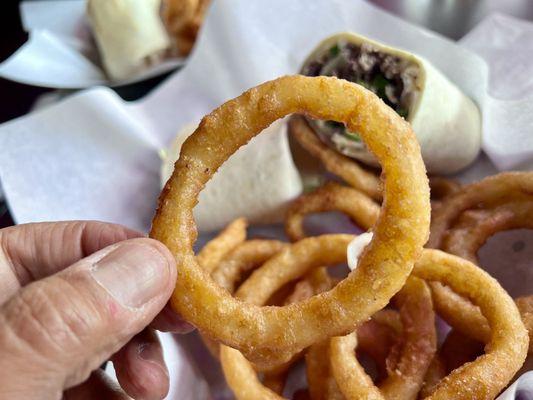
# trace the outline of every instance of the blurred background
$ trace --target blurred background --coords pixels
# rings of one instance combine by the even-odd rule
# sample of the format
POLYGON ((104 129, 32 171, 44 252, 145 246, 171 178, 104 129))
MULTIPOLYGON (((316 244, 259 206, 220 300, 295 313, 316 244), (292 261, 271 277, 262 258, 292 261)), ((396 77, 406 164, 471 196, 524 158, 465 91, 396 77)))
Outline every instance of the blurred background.
MULTIPOLYGON (((497 11, 525 19, 533 20, 533 0, 367 0, 382 8, 411 22, 431 29, 453 40, 459 39, 489 13, 497 11)), ((37 98, 43 94, 52 91, 52 89, 31 86, 18 83, 0 78, 0 123, 4 122, 23 115, 29 111, 37 98)), ((29 37, 22 29, 19 11, 21 0, 2 0, 0 7, 0 30, 2 30, 0 45, 0 62, 6 59, 18 49, 29 37)), ((113 88, 124 100, 134 100, 143 96, 168 76, 169 72, 162 75, 134 84, 113 88)), ((0 228, 13 224, 5 205, 1 200, 1 189, 0 192, 0 228)), ((61 94, 68 94, 72 91, 62 91, 61 94)), ((57 0, 67 2, 68 0, 57 0)))
MULTIPOLYGON (((377 5, 388 11, 416 24, 426 27, 443 35, 455 40, 459 39, 484 17, 493 11, 498 11, 521 18, 533 20, 533 0, 353 0, 357 1, 368 1, 377 5)), ((2 105, 0 109, 0 123, 19 116, 25 114, 38 96, 50 90, 45 88, 39 88, 8 81, 0 78, 0 93, 2 105)), ((0 28, 3 32, 0 44, 0 62, 6 59, 27 40, 27 33, 22 30, 19 12, 19 4, 22 0, 2 0, 0 7, 0 28)), ((142 83, 116 88, 117 92, 126 100, 135 99, 142 96, 159 82, 164 79, 166 75, 142 83)))

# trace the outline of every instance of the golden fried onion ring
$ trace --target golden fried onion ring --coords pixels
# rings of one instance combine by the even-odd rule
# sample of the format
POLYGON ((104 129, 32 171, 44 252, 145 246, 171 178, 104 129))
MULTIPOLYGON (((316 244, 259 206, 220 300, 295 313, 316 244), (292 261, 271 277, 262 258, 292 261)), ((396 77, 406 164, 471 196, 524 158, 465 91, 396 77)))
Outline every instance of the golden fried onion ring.
POLYGON ((200 251, 197 256, 197 262, 206 272, 211 273, 219 264, 224 257, 233 249, 246 240, 246 235, 247 221, 243 218, 239 218, 232 222, 213 239, 206 244, 200 251))
POLYGON ((424 399, 430 396, 434 391, 437 386, 441 381, 447 374, 445 365, 438 352, 434 357, 427 371, 424 379, 424 383, 419 394, 419 399, 424 399))
POLYGON ((222 345, 220 351, 220 360, 222 365, 225 378, 228 385, 231 389, 238 400, 255 400, 259 399, 263 400, 278 400, 283 398, 274 391, 262 384, 258 376, 251 363, 247 361, 243 354, 239 351, 230 347, 222 345))
POLYGON ((446 178, 436 176, 432 176, 429 178, 430 184, 431 198, 437 200, 442 200, 458 192, 461 188, 461 184, 453 180, 446 178))
POLYGON ((463 335, 457 330, 451 330, 446 337, 441 347, 431 363, 426 375, 424 385, 418 397, 423 398, 429 397, 443 378, 449 373, 463 365, 474 360, 484 352, 484 345, 477 341, 469 338, 463 335))
MULTIPOLYGON (((473 392, 484 398, 493 398, 503 389, 522 365, 527 354, 528 342, 528 335, 515 304, 498 282, 477 266, 468 261, 441 251, 428 249, 423 251, 422 255, 413 270, 413 275, 427 281, 438 281, 450 287, 456 292, 479 306, 489 324, 492 333, 484 354, 473 361, 455 370, 437 385, 430 399, 470 398, 473 392)), ((252 274, 239 290, 243 298, 253 297, 259 301, 268 298, 270 293, 286 282, 297 278, 314 266, 334 264, 340 262, 344 250, 353 237, 349 235, 324 235, 305 239, 292 245, 288 249, 271 259, 252 274), (300 255, 296 258, 286 256, 291 252, 300 255), (282 261, 292 258, 291 263, 282 261)), ((327 295, 323 293, 317 297, 327 295)))
POLYGON ((304 217, 308 214, 329 211, 341 211, 347 215, 359 226, 365 230, 370 229, 377 221, 379 214, 380 206, 364 194, 355 189, 332 182, 329 182, 316 190, 310 193, 302 195, 295 200, 290 206, 287 213, 285 224, 285 230, 287 235, 291 241, 297 241, 307 236, 304 231, 303 224, 304 217))
MULTIPOLYGON (((284 304, 290 304, 302 301, 314 295, 328 290, 332 287, 334 282, 329 275, 325 267, 320 267, 311 271, 305 276, 303 280, 299 281, 295 286, 292 293, 286 298, 284 304)), ((272 371, 264 373, 262 384, 276 393, 282 394, 290 368, 294 363, 300 359, 303 354, 300 353, 290 361, 276 368, 272 371)), ((241 385, 245 384, 244 381, 241 385)))
MULTIPOLYGON (((385 376, 387 368, 387 358, 392 348, 398 341, 402 329, 399 314, 394 310, 386 309, 388 310, 382 310, 375 314, 372 319, 362 324, 357 330, 358 349, 368 354, 375 361, 381 376, 385 376)), ((309 390, 312 399, 346 400, 339 388, 331 370, 330 363, 330 339, 326 341, 310 346, 306 354, 306 371, 309 390)))
POLYGON ((330 339, 314 344, 307 350, 305 358, 306 364, 306 372, 309 392, 312 399, 321 400, 345 400, 344 396, 340 390, 334 377, 331 371, 330 356, 330 339))
POLYGON ((399 322, 399 316, 395 310, 385 310, 395 312, 397 317, 394 322, 380 323, 374 317, 357 328, 357 350, 369 355, 375 363, 379 377, 383 377, 387 376, 387 371, 389 367, 394 367, 397 361, 395 357, 389 357, 392 349, 397 345, 401 339, 402 329, 398 330, 394 323, 399 322))
POLYGON ((259 267, 265 262, 272 257, 288 246, 288 244, 277 240, 259 239, 251 239, 238 246, 221 261, 216 269, 212 272, 211 276, 214 281, 229 292, 234 294, 236 287, 243 281, 242 277, 251 271, 259 267))
POLYGON ((393 367, 389 369, 387 378, 376 387, 356 358, 354 350, 357 346, 358 339, 355 333, 346 336, 332 338, 330 344, 331 367, 337 383, 339 387, 347 399, 416 399, 423 384, 426 373, 436 351, 436 341, 435 316, 429 288, 424 281, 415 277, 410 277, 403 288, 393 299, 399 310, 403 325, 403 340, 399 349, 398 360, 393 367))
POLYGON ((299 144, 313 156, 319 159, 327 170, 331 173, 341 178, 351 186, 378 201, 382 201, 382 191, 380 178, 373 173, 363 168, 355 161, 341 154, 324 144, 318 137, 302 116, 293 116, 289 122, 289 130, 291 135, 295 137, 299 144))
POLYGON ((488 343, 491 336, 491 331, 487 320, 483 315, 478 307, 456 293, 450 288, 438 282, 432 282, 430 285, 437 314, 452 327, 460 332, 464 333, 471 337, 484 343, 488 343))
MULTIPOLYGON (((442 247, 444 251, 454 254, 478 264, 477 254, 479 250, 491 236, 500 231, 522 228, 533 229, 533 200, 505 203, 492 209, 482 210, 469 214, 465 213, 463 218, 459 221, 458 226, 447 232, 444 238, 442 247)), ((488 323, 477 307, 448 288, 440 284, 432 284, 432 288, 436 309, 443 319, 456 329, 465 335, 487 344, 491 334, 488 323)), ((532 314, 533 296, 526 296, 516 300, 524 322, 529 332, 530 338, 529 352, 533 354, 533 319, 532 314)))
POLYGON ((515 299, 516 304, 521 316, 522 320, 528 331, 530 340, 529 351, 530 354, 533 354, 533 343, 532 345, 533 339, 533 296, 526 296, 515 299))
POLYGON ((505 387, 520 368, 526 358, 528 345, 528 335, 516 306, 513 301, 497 281, 480 268, 468 261, 452 255, 436 250, 425 250, 413 270, 413 274, 427 281, 438 281, 451 288, 460 295, 467 298, 478 306, 488 322, 492 333, 484 354, 473 361, 453 371, 437 385, 430 399, 471 398, 473 393, 479 398, 493 398, 505 387))
POLYGON ((346 334, 385 305, 404 283, 428 236, 430 208, 428 183, 418 143, 409 125, 374 94, 360 86, 331 77, 286 76, 263 84, 224 104, 203 119, 196 131, 185 141, 173 173, 162 192, 150 236, 164 243, 175 256, 178 267, 176 287, 170 303, 175 310, 209 336, 225 344, 241 350, 253 361, 281 353, 293 354, 310 345, 331 336, 346 334), (292 113, 305 113, 312 117, 343 122, 349 129, 359 132, 368 147, 381 162, 386 179, 384 183, 384 203, 374 231, 374 238, 360 259, 358 268, 330 291, 302 302, 282 307, 260 307, 239 301, 217 285, 199 265, 194 255, 193 246, 197 233, 192 212, 202 188, 225 160, 239 148, 277 119, 292 113))
POLYGON ((533 229, 533 196, 529 201, 523 201, 506 203, 491 209, 483 209, 469 215, 465 212, 466 221, 459 220, 459 224, 455 226, 445 234, 442 243, 442 250, 461 257, 478 264, 479 261, 477 255, 478 251, 487 241, 492 236, 501 231, 523 228, 526 229, 533 229))
MULTIPOLYGON (((282 392, 289 368, 296 358, 280 366, 276 371, 266 374, 262 384, 259 380, 252 365, 239 351, 223 345, 220 348, 220 358, 224 374, 228 385, 231 389, 238 400, 273 399, 282 399, 278 394, 282 392)), ((324 291, 330 289, 333 283, 324 267, 319 267, 310 271, 302 281, 298 282, 294 289, 293 294, 286 299, 286 304, 291 304, 295 302, 302 301, 316 294, 324 291)), ((255 296, 253 290, 246 295, 245 300, 260 304, 270 297, 255 296)), ((240 288, 236 295, 240 296, 240 288)))
POLYGON ((195 42, 199 30, 201 26, 210 3, 210 0, 166 0, 162 2, 162 17, 166 27, 171 37, 175 40, 175 44, 180 55, 185 56, 189 54, 195 42))
POLYGON ((434 213, 431 223, 431 232, 427 247, 432 248, 441 248, 442 242, 447 231, 464 211, 476 207, 481 204, 485 209, 506 202, 520 200, 530 200, 533 192, 533 172, 507 172, 491 176, 480 181, 463 187, 460 191, 450 196, 434 213))
MULTIPOLYGON (((212 279, 218 284, 232 294, 234 293, 235 289, 242 281, 243 276, 255 269, 259 267, 270 258, 281 251, 288 244, 275 240, 270 240, 252 239, 240 244, 224 256, 211 274, 212 279)), ((206 256, 210 259, 218 258, 218 250, 227 247, 220 244, 234 243, 236 239, 241 237, 241 229, 234 229, 241 226, 238 219, 232 223, 220 234, 204 247, 206 256), (214 256, 208 256, 207 249, 213 249, 214 256), (234 240, 230 239, 229 235, 233 236, 234 240)), ((213 356, 218 359, 219 353, 219 344, 202 333, 201 334, 202 340, 213 356)))
MULTIPOLYGON (((298 242, 292 244, 284 250, 264 263, 261 268, 254 271, 245 282, 241 285, 236 293, 236 297, 254 304, 263 304, 280 288, 289 283, 297 280, 316 268, 329 265, 336 265, 346 261, 346 248, 353 235, 331 234, 306 238, 298 242)), ((259 368, 269 368, 289 360, 296 353, 290 348, 279 347, 271 351, 263 349, 257 349, 261 354, 261 358, 255 357, 254 362, 259 368)), ((322 318, 327 318, 331 316, 331 311, 326 308, 322 309, 316 309, 314 326, 309 325, 304 337, 306 343, 315 343, 313 326, 317 330, 322 329, 322 318)), ((282 336, 287 334, 286 329, 274 333, 277 340, 282 341, 282 336)), ((321 299, 331 292, 326 292, 310 298, 321 299)), ((294 304, 304 304, 308 299, 294 304)))

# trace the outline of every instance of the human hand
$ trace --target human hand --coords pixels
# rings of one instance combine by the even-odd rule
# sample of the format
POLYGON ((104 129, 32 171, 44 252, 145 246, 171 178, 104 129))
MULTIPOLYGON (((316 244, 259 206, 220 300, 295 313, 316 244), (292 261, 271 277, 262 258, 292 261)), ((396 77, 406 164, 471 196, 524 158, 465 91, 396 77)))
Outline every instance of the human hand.
POLYGON ((137 399, 162 399, 168 391, 169 380, 160 345, 154 332, 146 326, 165 331, 184 332, 190 330, 190 326, 179 319, 166 304, 172 292, 176 277, 175 261, 166 247, 157 241, 142 237, 139 233, 117 225, 85 221, 20 225, 0 230, 0 399, 130 399, 124 392, 137 399), (122 389, 114 387, 98 367, 111 357, 122 389))

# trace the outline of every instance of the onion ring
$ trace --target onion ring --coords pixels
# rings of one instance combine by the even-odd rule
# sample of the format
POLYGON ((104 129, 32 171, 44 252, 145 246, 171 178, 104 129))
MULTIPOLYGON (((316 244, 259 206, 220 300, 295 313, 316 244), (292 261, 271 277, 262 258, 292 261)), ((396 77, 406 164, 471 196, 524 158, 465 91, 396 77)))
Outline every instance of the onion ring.
POLYGON ((380 208, 378 204, 368 197, 355 189, 337 184, 333 182, 329 182, 311 193, 302 195, 293 202, 290 206, 287 213, 285 225, 285 230, 287 235, 291 241, 297 241, 307 236, 304 231, 303 224, 304 217, 308 214, 329 211, 340 211, 346 214, 359 226, 365 230, 370 229, 376 222, 378 218, 380 208))
POLYGON ((263 84, 224 104, 203 119, 198 128, 184 143, 173 173, 162 191, 150 235, 165 244, 175 256, 178 267, 178 277, 170 305, 188 321, 218 341, 243 351, 250 360, 257 361, 281 354, 294 354, 314 343, 335 335, 345 334, 384 306, 403 285, 428 236, 430 210, 428 182, 418 143, 409 125, 373 93, 357 85, 331 77, 286 76, 263 84), (358 268, 330 291, 302 302, 282 307, 258 307, 235 299, 212 280, 196 260, 192 247, 197 235, 192 212, 201 190, 209 179, 229 156, 275 120, 295 112, 303 112, 313 117, 345 123, 349 129, 359 132, 368 147, 381 162, 386 179, 384 183, 384 201, 379 219, 374 229, 374 238, 360 259, 358 268))
MULTIPOLYGON (((452 288, 456 292, 478 305, 491 327, 492 335, 486 347, 486 353, 475 360, 455 370, 437 385, 430 399, 471 398, 473 393, 480 398, 493 398, 504 388, 521 366, 526 358, 528 345, 528 335, 516 306, 513 301, 497 281, 471 262, 438 250, 424 250, 413 270, 413 275, 428 281, 438 281, 452 288)), ((265 266, 256 272, 245 284, 260 273, 264 276, 260 281, 264 284, 269 282, 270 273, 266 273, 266 265, 275 259, 271 259, 265 266)), ((328 242, 328 247, 323 246, 315 250, 319 254, 331 253, 335 246, 328 242)), ((345 247, 350 239, 342 235, 336 235, 330 239, 339 242, 345 247)), ((298 244, 315 238, 309 238, 295 244, 291 248, 298 244)), ((283 271, 289 267, 285 266, 283 271)))
POLYGON ((451 330, 446 337, 439 351, 435 356, 427 372, 424 385, 420 393, 420 397, 424 398, 431 395, 441 380, 445 378, 447 374, 465 364, 474 360, 482 354, 485 346, 482 343, 468 337, 455 330, 451 330))
POLYGON ((308 348, 305 358, 306 362, 306 372, 310 395, 312 400, 345 400, 344 396, 340 390, 331 372, 330 361, 330 351, 329 340, 314 344, 308 348))
POLYGON ((240 351, 227 346, 222 345, 220 351, 220 360, 222 365, 225 378, 228 385, 231 389, 238 400, 253 400, 262 399, 269 400, 277 400, 284 399, 275 392, 262 384, 257 374, 252 365, 244 356, 240 351))
POLYGON ((214 281, 229 292, 234 293, 238 285, 242 282, 245 275, 259 267, 269 259, 281 251, 289 245, 281 241, 273 240, 253 239, 240 244, 221 261, 216 269, 212 272, 211 276, 214 281))
MULTIPOLYGON (((309 272, 303 280, 298 282, 295 286, 292 293, 285 300, 284 304, 290 304, 302 301, 314 295, 328 290, 333 286, 334 282, 329 275, 325 267, 320 267, 309 272)), ((284 388, 290 367, 300 356, 293 358, 290 363, 286 363, 272 372, 264 373, 263 385, 275 392, 281 394, 284 388)))
MULTIPOLYGON (((357 330, 358 349, 370 355, 377 365, 380 373, 384 376, 386 372, 387 357, 393 345, 401 334, 401 324, 398 313, 393 310, 381 310, 372 317, 372 319, 361 325, 357 330)), ((344 396, 340 390, 331 371, 330 362, 330 340, 320 343, 312 345, 307 351, 306 356, 306 371, 310 394, 312 399, 345 400, 344 396)))
MULTIPOLYGON (((277 394, 282 391, 289 368, 292 362, 286 363, 282 365, 275 371, 266 376, 262 384, 258 378, 257 375, 250 362, 239 351, 223 345, 220 348, 220 358, 224 374, 228 385, 231 389, 238 400, 267 399, 283 399, 277 394)), ((293 295, 287 299, 287 303, 302 301, 313 295, 329 289, 331 286, 332 282, 325 268, 321 267, 310 271, 304 280, 298 283, 295 288, 293 295)), ((256 298, 252 292, 248 292, 250 293, 244 300, 260 303, 266 298, 259 296, 256 298)), ((240 288, 237 294, 240 295, 240 288)))
POLYGON ((530 342, 529 353, 533 355, 533 343, 532 345, 533 339, 533 296, 525 296, 527 297, 522 297, 515 299, 516 304, 520 312, 521 317, 529 333, 530 342))
POLYGON ((431 232, 427 247, 432 248, 441 248, 443 239, 448 229, 464 211, 476 207, 480 204, 487 208, 512 200, 530 200, 533 193, 533 172, 507 172, 491 176, 480 181, 463 187, 460 191, 449 197, 434 213, 431 223, 431 232))
POLYGON ((487 320, 483 315, 478 307, 456 293, 450 288, 438 282, 431 282, 430 285, 436 312, 444 321, 456 330, 484 343, 489 343, 491 336, 491 331, 487 320))
POLYGON ((219 264, 224 257, 233 249, 246 240, 246 235, 247 221, 243 218, 239 218, 232 222, 212 240, 205 245, 197 255, 197 262, 206 272, 211 273, 219 264))
POLYGON ((431 203, 433 212, 439 207, 445 199, 456 193, 461 190, 461 185, 457 182, 446 178, 433 176, 429 178, 430 184, 431 203))
MULTIPOLYGON (((401 335, 403 331, 403 326, 400 315, 397 310, 386 308, 388 309, 382 309, 372 316, 372 320, 373 320, 379 324, 384 325, 390 327, 394 331, 396 335, 401 335)), ((359 342, 360 340, 359 336, 358 338, 359 342)))
POLYGON ((492 334, 486 348, 485 354, 453 371, 437 385, 430 399, 469 398, 493 398, 505 387, 520 368, 526 358, 528 345, 528 335, 516 306, 513 301, 497 281, 480 268, 468 261, 452 255, 436 250, 425 250, 413 269, 413 274, 427 281, 438 281, 450 287, 457 293, 473 302, 478 306, 490 325, 492 334))
POLYGON ((354 352, 358 342, 358 338, 355 333, 342 337, 332 338, 330 343, 331 367, 337 383, 339 387, 347 399, 380 399, 387 398, 416 399, 423 384, 425 375, 436 351, 436 340, 435 317, 429 288, 422 280, 412 276, 407 281, 405 286, 393 299, 399 308, 403 324, 403 339, 395 367, 389 369, 387 378, 377 387, 358 362, 354 352))
POLYGON ((453 180, 441 177, 432 176, 429 178, 430 184, 430 188, 431 198, 437 200, 442 200, 458 192, 461 188, 461 184, 453 180))
POLYGON ((306 275, 303 280, 297 283, 294 288, 293 292, 289 295, 285 301, 286 305, 300 302, 309 298, 316 294, 324 292, 330 289, 336 283, 329 275, 325 267, 321 267, 313 270, 306 275))
MULTIPOLYGON (((276 256, 268 260, 260 269, 255 271, 241 286, 236 295, 245 300, 253 299, 254 304, 264 304, 267 299, 281 287, 290 282, 296 280, 315 268, 327 265, 335 265, 346 261, 346 248, 349 242, 353 239, 353 235, 341 234, 331 234, 306 238, 293 244, 276 256)), ((259 365, 265 365, 281 364, 292 356, 293 351, 284 349, 280 347, 274 352, 265 354, 259 365)), ((323 323, 321 319, 330 317, 331 310, 318 308, 313 324, 319 328, 323 323)), ((306 340, 312 344, 317 342, 312 329, 308 329, 306 334, 313 337, 306 340)), ((331 292, 327 292, 313 298, 318 300, 331 292)), ((275 335, 281 336, 287 334, 282 330, 275 335)), ((362 318, 357 315, 352 318, 362 318)), ((343 283, 341 282, 336 287, 343 283)))
POLYGON ((355 161, 341 154, 324 144, 316 135, 305 119, 300 116, 293 116, 289 122, 289 133, 295 137, 299 144, 313 156, 319 159, 325 167, 327 171, 343 179, 346 183, 377 201, 382 201, 382 192, 380 179, 373 173, 363 168, 355 161))
MULTIPOLYGON (((274 240, 264 240, 254 239, 242 243, 236 247, 226 255, 211 274, 212 279, 218 284, 229 292, 233 294, 236 286, 242 282, 242 279, 246 274, 259 267, 270 258, 281 251, 287 244, 274 240)), ((214 358, 219 358, 219 346, 217 342, 211 339, 201 332, 201 336, 204 343, 214 358)), ((236 233, 240 234, 242 230, 234 230, 238 225, 232 224, 219 235, 205 246, 206 247, 218 249, 224 246, 211 246, 212 242, 216 241, 228 244, 229 240, 219 240, 230 233, 229 227, 233 226, 232 230, 236 233)), ((234 237, 240 235, 231 235, 234 237)))
MULTIPOLYGON (((442 247, 444 251, 461 257, 477 264, 479 263, 477 255, 480 248, 485 244, 489 237, 500 231, 521 228, 533 229, 533 201, 528 201, 505 203, 493 209, 479 211, 476 215, 465 215, 466 221, 459 220, 459 224, 445 235, 442 247)), ((440 284, 435 283, 431 286, 437 311, 446 322, 463 334, 486 344, 490 339, 491 333, 488 323, 477 307, 448 288, 440 284)), ((529 352, 533 354, 533 319, 527 309, 527 304, 533 304, 533 295, 520 298, 516 303, 520 302, 519 310, 530 336, 529 352)))
POLYGON ((402 331, 397 331, 393 323, 379 323, 374 317, 357 328, 357 350, 367 354, 374 360, 380 377, 386 377, 388 368, 394 368, 397 363, 396 356, 393 362, 389 357, 394 346, 399 343, 401 337, 402 331))
POLYGON ((419 394, 419 398, 424 399, 430 396, 434 391, 437 386, 441 381, 447 375, 446 370, 444 363, 438 353, 437 353, 430 364, 425 376, 423 385, 419 394))
POLYGON ((533 196, 530 202, 513 202, 504 204, 492 209, 486 210, 481 210, 476 214, 470 216, 467 221, 459 224, 445 234, 442 243, 443 250, 452 254, 457 255, 470 261, 477 264, 478 260, 477 254, 479 250, 491 236, 501 231, 521 228, 528 229, 533 229, 533 196))

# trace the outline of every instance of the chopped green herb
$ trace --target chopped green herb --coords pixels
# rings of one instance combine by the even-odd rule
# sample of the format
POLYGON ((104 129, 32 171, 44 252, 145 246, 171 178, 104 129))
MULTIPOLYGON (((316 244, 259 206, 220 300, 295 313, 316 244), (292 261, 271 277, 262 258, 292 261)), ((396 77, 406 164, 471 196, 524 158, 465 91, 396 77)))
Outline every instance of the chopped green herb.
POLYGON ((344 133, 346 137, 347 138, 353 141, 357 142, 361 142, 361 139, 359 134, 351 132, 347 130, 344 133))
POLYGON ((379 97, 384 98, 385 98, 386 94, 385 89, 386 86, 391 83, 382 73, 378 73, 374 78, 371 83, 371 86, 375 88, 376 89, 376 93, 379 97))
POLYGON ((338 55, 340 51, 339 45, 337 44, 332 47, 331 47, 329 51, 330 55, 330 56, 334 57, 338 55))

